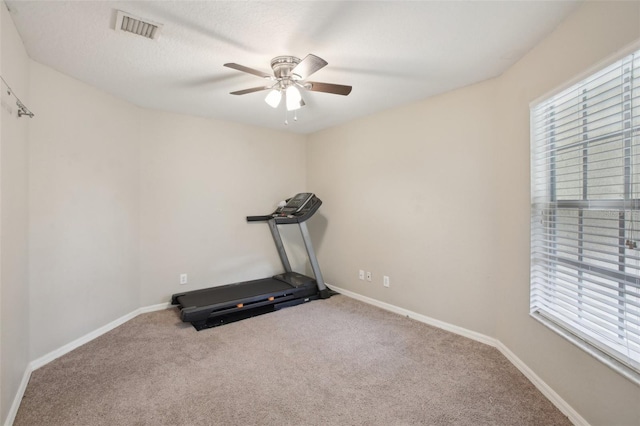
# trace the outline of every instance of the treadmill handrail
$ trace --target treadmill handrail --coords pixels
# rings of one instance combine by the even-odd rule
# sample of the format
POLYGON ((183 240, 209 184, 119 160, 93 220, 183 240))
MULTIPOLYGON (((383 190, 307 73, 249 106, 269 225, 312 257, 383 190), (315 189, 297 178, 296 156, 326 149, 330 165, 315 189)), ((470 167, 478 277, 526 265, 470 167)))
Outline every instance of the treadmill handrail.
POLYGON ((273 218, 273 216, 271 215, 261 215, 259 216, 247 216, 246 219, 248 222, 259 221, 267 221, 273 218))

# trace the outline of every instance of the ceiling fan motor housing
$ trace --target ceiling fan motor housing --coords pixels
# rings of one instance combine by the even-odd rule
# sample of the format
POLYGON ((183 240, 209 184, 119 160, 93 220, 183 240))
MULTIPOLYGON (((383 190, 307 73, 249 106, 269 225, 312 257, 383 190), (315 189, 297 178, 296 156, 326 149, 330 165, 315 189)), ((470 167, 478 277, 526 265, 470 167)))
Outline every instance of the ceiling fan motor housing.
POLYGON ((277 80, 286 79, 292 79, 293 76, 291 72, 294 67, 301 62, 299 58, 291 56, 279 56, 272 59, 271 63, 271 67, 273 71, 275 76, 277 80))

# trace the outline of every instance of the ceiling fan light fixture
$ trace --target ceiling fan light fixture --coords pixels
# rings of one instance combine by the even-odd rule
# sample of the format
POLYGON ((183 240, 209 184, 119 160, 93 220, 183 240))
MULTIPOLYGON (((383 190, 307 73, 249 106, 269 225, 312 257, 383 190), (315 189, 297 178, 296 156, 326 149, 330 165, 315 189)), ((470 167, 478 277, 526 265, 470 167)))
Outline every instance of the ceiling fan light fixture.
MULTIPOLYGON (((271 86, 260 86, 231 92, 232 95, 243 95, 260 91, 269 91, 264 101, 275 110, 282 102, 282 97, 285 97, 286 112, 296 111, 306 105, 299 89, 347 96, 351 91, 351 86, 328 83, 305 81, 310 76, 327 65, 326 61, 312 54, 308 54, 303 60, 293 56, 278 56, 271 60, 272 75, 259 70, 235 63, 225 63, 224 66, 239 71, 268 79, 274 82, 271 86)), ((298 118, 294 112, 294 121, 298 118)), ((289 123, 285 119, 285 124, 289 123)))
POLYGON ((280 103, 282 96, 282 92, 278 89, 272 89, 268 94, 265 99, 266 103, 273 108, 277 108, 280 103))
POLYGON ((302 107, 302 98, 299 89, 293 85, 289 85, 286 90, 286 106, 288 111, 291 111, 299 109, 302 107))

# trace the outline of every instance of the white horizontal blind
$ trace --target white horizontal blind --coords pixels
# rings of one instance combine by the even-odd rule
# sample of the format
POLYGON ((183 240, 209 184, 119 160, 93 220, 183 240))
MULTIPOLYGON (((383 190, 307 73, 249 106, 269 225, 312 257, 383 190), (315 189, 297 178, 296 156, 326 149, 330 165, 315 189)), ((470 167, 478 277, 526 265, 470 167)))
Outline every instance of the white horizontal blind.
POLYGON ((531 166, 531 314, 543 316, 636 371, 640 369, 640 51, 626 57, 564 91, 532 107, 531 166))

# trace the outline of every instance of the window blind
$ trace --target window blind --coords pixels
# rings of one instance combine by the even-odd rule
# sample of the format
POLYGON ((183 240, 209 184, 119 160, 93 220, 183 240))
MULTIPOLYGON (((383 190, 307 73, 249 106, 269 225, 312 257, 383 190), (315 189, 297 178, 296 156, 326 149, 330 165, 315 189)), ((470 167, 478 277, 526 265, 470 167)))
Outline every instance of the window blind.
POLYGON ((533 316, 542 316, 635 371, 640 371, 640 51, 625 57, 558 94, 531 107, 531 279, 530 309, 533 316))

